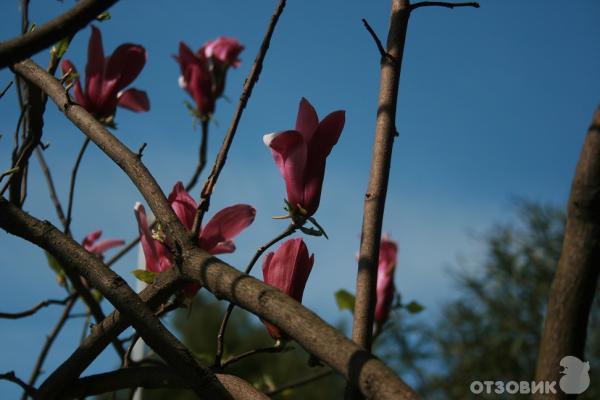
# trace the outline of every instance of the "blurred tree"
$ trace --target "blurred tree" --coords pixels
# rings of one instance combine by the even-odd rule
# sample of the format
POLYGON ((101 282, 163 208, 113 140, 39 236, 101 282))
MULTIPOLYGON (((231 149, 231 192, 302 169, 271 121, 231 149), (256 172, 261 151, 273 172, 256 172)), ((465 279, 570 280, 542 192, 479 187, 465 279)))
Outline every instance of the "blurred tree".
MULTIPOLYGON (((530 381, 534 378, 537 355, 549 287, 560 255, 565 219, 564 213, 558 209, 521 201, 518 206, 519 224, 497 226, 486 236, 487 256, 484 264, 475 268, 466 266, 452 272, 458 282, 459 296, 444 306, 438 319, 428 326, 409 320, 405 323, 396 318, 395 324, 386 329, 379 346, 382 356, 388 360, 403 374, 412 374, 412 378, 424 398, 440 399, 473 398, 469 390, 471 381, 530 381)), ((590 363, 591 386, 579 399, 600 399, 600 330, 596 329, 600 320, 600 300, 597 295, 591 314, 585 355, 590 363)), ((493 398, 503 398, 494 393, 493 398)))

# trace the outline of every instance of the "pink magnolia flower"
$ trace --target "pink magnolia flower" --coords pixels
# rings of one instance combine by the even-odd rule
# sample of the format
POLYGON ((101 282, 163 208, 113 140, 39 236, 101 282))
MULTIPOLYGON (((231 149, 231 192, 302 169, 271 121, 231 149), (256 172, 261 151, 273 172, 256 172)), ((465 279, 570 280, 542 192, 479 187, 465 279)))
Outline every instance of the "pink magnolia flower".
MULTIPOLYGON (((236 248, 232 239, 253 222, 256 212, 253 206, 243 204, 237 204, 223 209, 216 213, 208 223, 199 232, 199 247, 213 255, 233 252, 236 248)), ((157 273, 163 272, 173 266, 173 256, 167 246, 169 238, 157 238, 158 234, 150 231, 144 207, 137 202, 134 209, 141 238, 141 242, 146 262, 146 270, 157 273)), ((188 230, 192 229, 195 214, 197 207, 195 200, 186 192, 182 183, 178 181, 167 199, 179 219, 188 230)), ((199 285, 190 285, 184 289, 187 295, 193 296, 199 290, 199 285)))
POLYGON ((244 46, 240 42, 233 38, 229 38, 221 36, 204 44, 201 50, 206 57, 212 57, 219 62, 229 65, 231 65, 236 68, 240 65, 241 62, 238 57, 240 53, 244 50, 244 46))
POLYGON ((239 54, 245 48, 236 39, 221 37, 206 43, 195 53, 184 43, 180 41, 179 53, 175 58, 180 65, 181 75, 179 79, 180 86, 186 90, 194 100, 201 119, 208 120, 214 112, 216 100, 223 94, 227 71, 230 65, 236 68, 240 65, 239 54))
MULTIPOLYGON (((136 112, 149 111, 150 105, 146 92, 133 88, 122 91, 138 76, 145 64, 147 57, 145 49, 141 45, 127 43, 120 45, 109 58, 104 56, 101 34, 97 28, 93 26, 88 48, 88 58, 86 68, 85 91, 82 90, 79 78, 75 79, 74 89, 75 101, 100 120, 110 118, 115 114, 117 105, 136 112)), ((72 72, 77 72, 71 61, 64 59, 61 64, 63 73, 72 72)))
POLYGON ((380 247, 377 279, 376 294, 375 322, 382 325, 388 318, 394 294, 394 273, 397 262, 397 258, 398 248, 396 243, 384 235, 381 240, 380 247))
POLYGON ((99 242, 98 241, 102 234, 102 230, 96 230, 86 235, 82 242, 82 246, 89 252, 94 254, 102 258, 104 253, 109 250, 116 247, 123 245, 125 243, 123 240, 115 239, 109 239, 103 240, 99 242))
MULTIPOLYGON (((286 241, 276 252, 270 252, 266 257, 263 264, 263 272, 264 282, 278 289, 287 294, 299 302, 302 301, 303 292, 314 262, 314 254, 309 256, 308 250, 302 238, 297 238, 286 241)), ((276 326, 265 322, 268 331, 272 338, 277 339, 281 338, 282 334, 276 326)))
POLYGON ((327 157, 338 140, 342 132, 345 121, 345 112, 341 110, 333 112, 320 121, 314 108, 306 99, 302 97, 297 117, 295 130, 284 131, 265 135, 263 139, 266 145, 271 148, 272 154, 279 170, 285 181, 288 201, 295 211, 308 216, 314 215, 319 205, 327 157))

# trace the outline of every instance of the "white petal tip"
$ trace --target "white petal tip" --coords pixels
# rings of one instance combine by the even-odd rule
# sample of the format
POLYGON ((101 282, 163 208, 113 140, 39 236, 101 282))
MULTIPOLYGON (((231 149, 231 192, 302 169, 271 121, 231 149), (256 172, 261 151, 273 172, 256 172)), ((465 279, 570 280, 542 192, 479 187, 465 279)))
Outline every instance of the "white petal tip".
POLYGON ((275 132, 277 133, 272 133, 264 135, 263 137, 263 141, 266 146, 269 147, 272 141, 279 133, 275 132))

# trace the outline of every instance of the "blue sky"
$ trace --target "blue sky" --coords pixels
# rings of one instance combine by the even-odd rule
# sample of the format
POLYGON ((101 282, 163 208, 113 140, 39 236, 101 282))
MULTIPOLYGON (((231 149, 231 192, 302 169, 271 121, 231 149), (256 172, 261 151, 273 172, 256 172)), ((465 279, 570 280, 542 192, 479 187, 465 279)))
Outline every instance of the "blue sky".
MULTIPOLYGON (((413 14, 409 24, 398 105, 397 125, 400 135, 395 144, 384 226, 401 247, 396 285, 406 299, 416 299, 427 307, 422 318, 434 318, 440 304, 454 294, 454 286, 446 271, 461 256, 475 261, 485 256, 482 244, 471 236, 488 230, 494 223, 514 220, 512 201, 515 196, 558 205, 565 203, 580 148, 600 93, 600 27, 597 23, 600 7, 597 1, 483 1, 480 9, 421 8, 413 14)), ((382 38, 386 38, 389 2, 291 0, 278 24, 261 76, 241 122, 228 162, 215 193, 210 215, 222 207, 239 202, 252 204, 258 209, 255 223, 237 239, 238 251, 223 258, 237 267, 244 266, 257 247, 285 228, 285 223, 269 218, 280 213, 286 190, 261 135, 293 127, 300 97, 309 98, 321 117, 340 108, 346 110, 346 128, 329 158, 321 204, 317 217, 332 239, 306 238, 316 260, 303 302, 332 323, 341 320, 331 294, 339 288, 354 290, 355 253, 358 249, 363 197, 368 178, 379 80, 378 52, 359 19, 366 18, 382 38)), ((209 164, 213 162, 276 1, 182 1, 172 4, 137 0, 119 3, 111 9, 112 20, 96 24, 102 30, 106 54, 125 41, 142 44, 148 50, 148 62, 133 86, 149 91, 152 108, 146 115, 119 110, 117 136, 134 149, 148 141, 143 160, 168 192, 176 180, 187 180, 195 166, 199 134, 182 102, 189 97, 177 86, 178 66, 172 58, 181 39, 195 49, 218 35, 235 36, 245 45, 240 69, 230 71, 225 92, 231 103, 221 98, 209 136, 209 164)), ((99 227, 109 236, 129 239, 137 233, 132 204, 142 199, 125 175, 94 147, 85 154, 75 200, 73 231, 77 239, 99 227)), ((27 245, 1 231, 0 236, 0 265, 4 274, 0 287, 1 310, 23 310, 45 298, 61 296, 41 250, 27 245)), ((0 320, 0 372, 14 369, 23 378, 27 377, 36 355, 60 310, 52 308, 20 321, 0 320)), ((51 144, 45 153, 64 203, 69 174, 83 137, 50 103, 46 114, 44 140, 51 144)), ((3 170, 9 167, 12 135, 18 114, 14 87, 0 102, 0 158, 3 170)), ((36 159, 31 163, 29 195, 25 209, 37 217, 57 223, 36 159)), ((49 370, 74 350, 82 327, 80 319, 70 323, 47 360, 49 370)), ((18 0, 5 1, 0 21, 0 39, 5 40, 19 34, 18 0)), ((31 3, 31 21, 40 24, 73 6, 73 1, 31 3)), ((67 55, 83 73, 90 29, 85 29, 74 40, 67 55)), ((134 251, 114 268, 132 283, 136 259, 134 251)), ((108 353, 93 368, 93 372, 111 368, 116 360, 108 353)), ((17 392, 12 385, 0 381, 0 394, 11 397, 17 392)), ((0 87, 12 79, 8 70, 0 71, 0 87)), ((44 53, 35 58, 44 65, 48 56, 44 53)))

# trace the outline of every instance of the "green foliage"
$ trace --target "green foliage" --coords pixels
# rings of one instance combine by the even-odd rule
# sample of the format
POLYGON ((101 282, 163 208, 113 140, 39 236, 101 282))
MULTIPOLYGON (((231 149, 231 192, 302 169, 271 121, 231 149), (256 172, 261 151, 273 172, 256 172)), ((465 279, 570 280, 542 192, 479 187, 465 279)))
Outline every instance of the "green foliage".
POLYGON ((157 273, 140 269, 132 270, 132 274, 139 280, 148 284, 152 284, 153 283, 157 273))
MULTIPOLYGON (((453 271, 460 293, 458 297, 444 306, 437 320, 431 326, 399 325, 399 331, 387 333, 384 358, 393 361, 404 371, 411 371, 417 375, 419 389, 425 399, 472 398, 468 387, 473 380, 530 381, 534 378, 538 350, 549 288, 560 255, 565 219, 564 214, 557 209, 522 202, 519 206, 519 224, 498 226, 485 237, 487 256, 482 265, 468 266, 453 271)), ((591 329, 600 322, 600 303, 597 298, 590 319, 586 356, 593 370, 600 367, 600 331, 591 329)), ((600 399, 599 387, 592 376, 592 385, 579 399, 600 399)), ((503 396, 493 395, 497 400, 503 396)))
POLYGON ((424 306, 414 300, 403 306, 406 310, 412 314, 417 314, 423 311, 424 310, 424 306))
POLYGON ((344 289, 339 289, 335 294, 335 299, 339 309, 342 310, 348 309, 352 313, 354 312, 355 302, 355 296, 351 293, 344 289))
POLYGON ((45 252, 47 258, 48 264, 53 271, 55 272, 56 276, 57 283, 61 286, 66 286, 68 281, 67 281, 65 273, 62 267, 56 258, 51 254, 47 252, 45 252))

